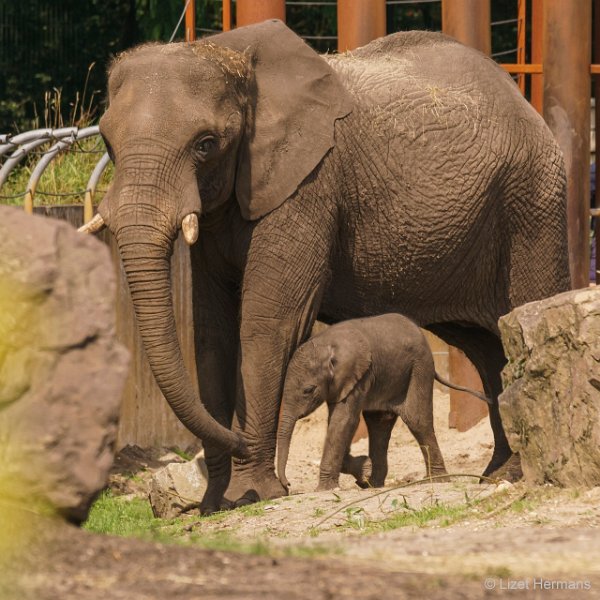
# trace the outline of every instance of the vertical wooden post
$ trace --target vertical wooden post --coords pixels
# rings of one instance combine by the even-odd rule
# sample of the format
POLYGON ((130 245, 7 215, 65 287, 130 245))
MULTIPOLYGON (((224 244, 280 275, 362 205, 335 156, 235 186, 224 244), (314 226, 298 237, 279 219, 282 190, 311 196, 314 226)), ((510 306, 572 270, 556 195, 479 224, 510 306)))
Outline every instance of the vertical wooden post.
POLYGON ((386 0, 338 0, 337 5, 338 40, 338 51, 342 52, 363 46, 375 39, 386 35, 386 0))
POLYGON ((189 3, 187 5, 185 17, 185 41, 190 42, 196 40, 196 19, 195 0, 189 0, 189 3))
MULTIPOLYGON (((595 208, 600 208, 600 170, 599 166, 600 150, 600 75, 596 75, 593 79, 595 103, 595 164, 596 168, 595 173, 595 191, 594 204, 595 208)), ((593 56, 594 63, 600 63, 600 0, 595 0, 594 9, 594 28, 593 37, 594 41, 593 56)), ((600 262, 600 218, 596 216, 595 223, 595 254, 596 260, 595 267, 596 283, 600 284, 599 270, 600 262)))
MULTIPOLYGON (((386 35, 386 5, 385 0, 337 0, 338 51, 343 52, 360 47, 379 37, 386 35)), ((366 425, 361 414, 361 419, 353 438, 352 443, 368 436, 366 425)))
POLYGON ((237 0, 236 7, 236 26, 242 26, 260 22, 270 19, 279 19, 285 22, 285 0, 237 0))
POLYGON ((232 25, 231 4, 231 0, 222 0, 222 27, 223 31, 230 31, 232 25))
POLYGON ((561 0, 544 0, 544 86, 543 109, 544 117, 560 146, 564 156, 567 175, 567 188, 569 259, 573 289, 587 287, 589 282, 589 191, 590 109, 591 79, 590 75, 591 47, 592 0, 578 0, 574 3, 561 0))
POLYGON ((491 15, 490 0, 442 0, 442 31, 463 43, 479 50, 489 55, 491 54, 491 15))
MULTIPOLYGON (((544 0, 532 0, 531 33, 531 62, 534 64, 543 64, 543 36, 544 32, 543 19, 543 4, 544 0)), ((543 114, 543 74, 533 74, 531 77, 531 103, 538 113, 543 114)))
MULTIPOLYGON (((442 31, 463 43, 479 50, 487 54, 491 54, 491 13, 490 0, 442 0, 442 31)), ((450 403, 449 426, 460 431, 466 431, 476 424, 488 414, 487 406, 479 400, 465 393, 450 389, 450 403)), ((473 389, 481 391, 483 387, 479 376, 475 368, 461 351, 455 347, 449 346, 449 377, 452 382, 473 389)))

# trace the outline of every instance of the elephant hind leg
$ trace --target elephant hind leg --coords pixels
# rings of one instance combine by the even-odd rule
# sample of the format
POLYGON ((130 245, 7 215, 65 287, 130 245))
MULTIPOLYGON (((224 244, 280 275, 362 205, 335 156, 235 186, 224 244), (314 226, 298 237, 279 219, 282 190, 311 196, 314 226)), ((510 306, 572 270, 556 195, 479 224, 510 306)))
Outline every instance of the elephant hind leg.
POLYGON ((384 487, 388 469, 388 453, 389 443, 392 431, 398 417, 394 413, 382 411, 365 411, 363 414, 368 431, 369 445, 369 455, 372 465, 372 470, 369 482, 372 487, 384 487))
POLYGON ((427 476, 447 474, 442 454, 435 434, 433 412, 433 384, 434 370, 433 359, 430 354, 425 360, 420 361, 413 366, 413 371, 405 401, 400 406, 400 416, 418 443, 424 458, 427 476))
POLYGON ((494 438, 494 450, 490 461, 483 474, 487 478, 506 464, 510 458, 511 471, 509 478, 515 480, 522 476, 518 455, 513 455, 503 428, 499 410, 498 397, 502 391, 501 372, 506 362, 501 342, 499 336, 485 329, 476 326, 468 327, 449 323, 428 327, 428 329, 448 343, 461 349, 476 368, 481 378, 486 395, 492 400, 489 410, 490 422, 494 438))

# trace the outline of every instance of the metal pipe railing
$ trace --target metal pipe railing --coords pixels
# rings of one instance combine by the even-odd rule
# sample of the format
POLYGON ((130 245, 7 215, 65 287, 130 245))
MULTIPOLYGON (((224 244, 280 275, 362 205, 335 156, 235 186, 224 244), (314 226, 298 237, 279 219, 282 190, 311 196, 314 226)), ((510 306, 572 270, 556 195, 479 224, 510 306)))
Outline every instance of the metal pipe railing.
POLYGON ((26 189, 24 205, 25 211, 29 213, 33 213, 33 203, 36 187, 43 173, 52 160, 60 153, 67 149, 77 140, 81 140, 99 134, 99 126, 91 126, 78 131, 76 135, 65 139, 60 140, 46 152, 37 164, 30 177, 26 189))
POLYGON ((34 132, 26 132, 20 136, 17 136, 0 149, 0 157, 4 148, 17 148, 5 162, 0 169, 0 188, 4 185, 13 169, 31 152, 41 146, 51 141, 57 141, 70 136, 76 136, 78 131, 78 127, 70 127, 54 130, 42 130, 44 133, 35 138, 30 134, 34 132), (27 143, 22 142, 30 139, 33 139, 27 143), (20 137, 21 142, 15 141, 20 137))

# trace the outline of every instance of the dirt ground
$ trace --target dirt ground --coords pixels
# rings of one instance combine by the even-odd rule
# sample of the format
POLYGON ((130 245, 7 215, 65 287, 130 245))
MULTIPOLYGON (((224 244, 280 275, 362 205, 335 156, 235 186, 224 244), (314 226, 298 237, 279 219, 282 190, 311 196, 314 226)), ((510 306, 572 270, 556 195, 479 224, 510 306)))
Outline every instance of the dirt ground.
MULTIPOLYGON (((600 598, 600 488, 569 490, 550 488, 528 488, 523 484, 479 484, 475 477, 456 478, 444 483, 429 482, 405 485, 424 476, 422 454, 403 424, 396 425, 390 449, 390 472, 385 490, 358 490, 350 476, 343 476, 339 491, 315 493, 327 411, 321 410, 297 425, 287 474, 292 486, 292 496, 206 519, 188 514, 188 535, 208 537, 224 533, 241 542, 261 542, 269 548, 269 557, 204 550, 192 546, 162 545, 137 540, 94 535, 70 527, 39 524, 21 546, 27 550, 19 556, 19 571, 25 572, 19 591, 4 578, 4 596, 0 584, 0 598, 55 600, 193 598, 230 598, 234 599, 307 598, 314 600, 340 598, 398 599, 429 598, 457 599, 515 597, 564 599, 581 597, 600 598), (387 530, 380 523, 401 514, 423 514, 429 509, 434 516, 425 522, 387 530)), ((435 391, 436 429, 449 473, 480 474, 492 452, 492 433, 486 421, 464 434, 447 428, 448 395, 435 391)), ((147 452, 128 447, 118 458, 110 484, 115 494, 146 496, 151 473, 170 460, 182 460, 175 454, 162 451, 147 452)), ((354 444, 353 454, 366 453, 366 439, 354 444)))

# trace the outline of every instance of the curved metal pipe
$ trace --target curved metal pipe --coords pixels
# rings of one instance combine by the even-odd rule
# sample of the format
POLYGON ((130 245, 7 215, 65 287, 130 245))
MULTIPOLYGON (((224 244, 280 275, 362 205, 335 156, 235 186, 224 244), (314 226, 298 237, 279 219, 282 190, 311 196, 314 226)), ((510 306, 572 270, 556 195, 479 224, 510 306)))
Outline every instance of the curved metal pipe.
POLYGON ((54 139, 60 140, 70 135, 76 136, 79 128, 64 128, 61 130, 55 130, 52 136, 41 136, 28 143, 20 146, 13 153, 6 161, 0 170, 0 189, 5 184, 11 172, 25 157, 30 152, 54 139))
POLYGON ((100 159, 93 170, 86 186, 86 190, 84 200, 84 224, 88 223, 93 217, 93 200, 97 185, 103 173, 111 160, 109 155, 106 152, 100 159))

